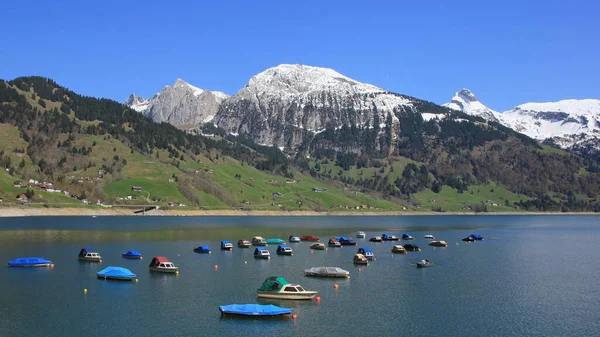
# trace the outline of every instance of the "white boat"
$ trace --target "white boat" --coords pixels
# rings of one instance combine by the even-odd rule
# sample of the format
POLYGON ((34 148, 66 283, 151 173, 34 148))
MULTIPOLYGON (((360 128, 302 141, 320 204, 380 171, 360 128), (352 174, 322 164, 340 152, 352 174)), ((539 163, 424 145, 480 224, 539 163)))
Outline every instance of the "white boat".
POLYGON ((325 250, 325 248, 326 248, 324 244, 319 242, 317 242, 312 244, 311 244, 310 248, 316 250, 325 250))
POLYGON ((263 247, 257 247, 254 252, 254 257, 256 258, 265 259, 269 259, 270 257, 270 253, 268 250, 263 247))
POLYGON ((371 249, 369 248, 359 248, 357 252, 357 254, 361 254, 365 256, 368 260, 372 260, 374 259, 374 255, 371 249))
POLYGON ((319 293, 316 291, 306 291, 298 284, 291 284, 282 277, 274 277, 268 277, 257 291, 258 297, 263 298, 289 300, 309 300, 315 297, 319 293))
POLYGON ((101 257, 99 253, 95 252, 94 252, 90 249, 82 248, 78 256, 78 260, 80 261, 91 262, 101 262, 102 257, 101 257))
POLYGON ((288 242, 292 243, 296 243, 301 242, 301 241, 300 237, 296 236, 290 235, 288 239, 288 242))
POLYGON ((427 259, 419 261, 418 261, 416 265, 417 265, 417 268, 429 267, 433 264, 427 259))
POLYGON ((368 263, 368 259, 362 254, 355 254, 353 260, 354 264, 360 264, 367 265, 368 263))
POLYGON ((424 238, 427 239, 435 239, 435 237, 433 235, 429 234, 427 235, 425 235, 424 238))
POLYGON ((305 270, 305 276, 321 277, 338 278, 350 278, 349 272, 343 269, 336 267, 314 267, 305 270))
POLYGON ((252 242, 251 240, 253 246, 266 246, 267 244, 266 240, 262 237, 260 236, 256 236, 252 238, 252 242))
POLYGON ((329 240, 328 245, 330 247, 338 248, 342 246, 340 242, 334 238, 333 238, 329 240))
POLYGON ((430 242, 429 243, 430 246, 439 247, 446 247, 448 246, 447 242, 443 241, 444 240, 436 241, 435 240, 430 242))
POLYGON ((407 250, 401 245, 394 245, 392 249, 391 248, 392 253, 394 253, 407 254, 407 250))
POLYGON ((165 257, 163 256, 155 256, 149 266, 150 271, 155 272, 167 273, 171 273, 175 274, 178 273, 178 267, 177 267, 165 257))
POLYGON ((356 235, 357 238, 364 238, 362 239, 366 238, 366 235, 364 231, 358 231, 356 235))
POLYGON ((243 239, 239 239, 237 243, 238 248, 247 248, 251 247, 251 243, 247 240, 243 239))

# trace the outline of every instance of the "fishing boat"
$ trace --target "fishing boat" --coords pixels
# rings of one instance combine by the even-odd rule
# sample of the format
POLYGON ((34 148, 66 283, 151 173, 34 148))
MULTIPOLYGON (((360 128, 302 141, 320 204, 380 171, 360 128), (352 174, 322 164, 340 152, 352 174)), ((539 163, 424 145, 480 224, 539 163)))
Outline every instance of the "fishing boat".
POLYGON ((142 254, 138 251, 133 250, 129 250, 129 251, 122 253, 122 257, 128 259, 141 259, 143 258, 142 254))
POLYGON ((102 270, 97 273, 97 277, 101 279, 110 280, 132 281, 136 279, 136 274, 132 273, 130 270, 125 268, 112 266, 108 266, 102 270))
POLYGON ((337 248, 341 247, 341 243, 336 239, 335 238, 331 238, 328 242, 328 246, 331 247, 339 247, 337 248))
POLYGON ((419 246, 412 244, 404 244, 403 247, 408 251, 421 251, 421 248, 419 246))
POLYGON ((273 305, 247 304, 230 304, 232 305, 218 306, 222 316, 231 315, 237 316, 256 317, 274 317, 281 316, 285 317, 291 315, 292 309, 288 308, 284 308, 273 305))
POLYGON ((353 259, 353 263, 356 264, 360 264, 367 265, 368 263, 368 259, 362 254, 355 254, 353 259))
POLYGON ((349 278, 350 276, 349 271, 336 267, 313 267, 305 270, 305 276, 319 277, 336 278, 349 278))
POLYGON ((199 246, 193 249, 193 251, 197 253, 206 253, 210 254, 211 252, 208 246, 199 246))
POLYGON ((32 257, 28 258, 18 258, 14 260, 9 261, 8 264, 9 267, 22 267, 26 268, 33 267, 50 267, 52 266, 52 262, 43 258, 39 257, 32 257))
POLYGON ((221 250, 227 250, 231 251, 233 247, 233 246, 230 241, 226 240, 222 240, 221 243, 221 250))
POLYGON ((400 239, 394 235, 390 235, 386 233, 383 233, 381 236, 381 238, 385 241, 397 241, 400 239))
POLYGON ((262 247, 257 247, 254 252, 254 256, 255 258, 264 259, 269 259, 270 257, 270 253, 266 248, 262 247))
POLYGON ((402 240, 414 240, 414 236, 413 238, 410 234, 407 233, 404 233, 402 236, 402 240))
POLYGON ((296 243, 301 242, 301 240, 298 236, 290 235, 288 239, 288 242, 292 243, 296 243))
POLYGON ((317 242, 312 244, 311 244, 310 248, 316 250, 325 250, 325 248, 326 248, 324 244, 319 242, 317 242))
POLYGON ((383 239, 379 236, 374 236, 376 237, 372 237, 368 240, 371 242, 383 242, 383 239))
POLYGON ((394 245, 391 250, 392 253, 407 254, 407 250, 401 245, 394 245))
POLYGON ((251 245, 250 241, 243 239, 239 239, 237 243, 238 248, 250 248, 251 246, 251 245))
POLYGON ((416 263, 417 267, 418 268, 429 267, 433 264, 427 259, 426 259, 419 261, 416 263))
POLYGON ((293 250, 289 247, 286 245, 280 245, 277 247, 277 251, 276 251, 278 255, 293 255, 293 250))
POLYGON ((153 272, 172 273, 178 273, 178 267, 177 267, 165 257, 163 256, 155 256, 149 265, 149 270, 153 272))
POLYGON ((262 237, 260 236, 256 236, 252 238, 251 242, 253 246, 266 246, 267 244, 266 240, 262 237))
POLYGON ((316 291, 306 291, 298 284, 291 284, 282 277, 271 276, 267 278, 263 283, 260 288, 257 289, 258 298, 280 299, 285 300, 309 300, 315 297, 319 293, 316 291))
POLYGON ((90 262, 101 262, 101 258, 100 254, 90 249, 83 248, 80 251, 78 258, 79 261, 90 262))
POLYGON ((435 240, 430 242, 429 243, 430 246, 439 247, 446 247, 448 246, 447 242, 446 242, 442 240, 438 241, 435 240))
POLYGON ((356 241, 350 238, 345 237, 341 237, 339 240, 339 243, 343 246, 355 246, 357 245, 356 241))
POLYGON ((267 244, 284 244, 285 242, 285 240, 278 238, 269 238, 265 240, 267 244))
POLYGON ((356 238, 362 238, 362 239, 366 238, 366 235, 364 231, 358 231, 356 235, 356 238))
POLYGON ((436 237, 432 236, 434 235, 428 234, 423 237, 426 239, 433 239, 436 237))
POLYGON ((476 239, 472 236, 467 236, 469 237, 465 237, 461 239, 462 241, 469 242, 474 242, 475 240, 476 239))
POLYGON ((307 236, 303 236, 300 238, 302 242, 303 241, 319 241, 319 237, 313 235, 309 235, 307 236))
POLYGON ((361 254, 365 256, 368 259, 373 261, 374 255, 371 249, 369 248, 359 248, 357 252, 357 254, 361 254))
POLYGON ((472 236, 475 240, 479 241, 477 240, 482 240, 484 239, 483 236, 482 236, 478 234, 473 234, 469 235, 472 236))

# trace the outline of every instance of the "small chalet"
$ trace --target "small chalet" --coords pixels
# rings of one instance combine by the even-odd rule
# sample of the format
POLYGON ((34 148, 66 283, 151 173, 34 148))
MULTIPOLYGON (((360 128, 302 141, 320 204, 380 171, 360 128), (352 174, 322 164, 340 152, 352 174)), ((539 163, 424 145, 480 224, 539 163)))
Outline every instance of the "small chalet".
POLYGON ((22 194, 18 194, 16 198, 18 200, 24 202, 28 201, 28 198, 25 193, 20 193, 22 194))
POLYGON ((20 188, 24 185, 23 184, 22 181, 16 181, 13 183, 13 187, 20 188))
POLYGON ((271 195, 274 197, 280 197, 283 195, 279 192, 275 192, 271 195))
POLYGON ((296 182, 296 180, 292 179, 287 179, 286 182, 288 184, 295 184, 296 182))
POLYGON ((142 187, 138 186, 132 186, 131 189, 133 191, 142 191, 142 187))
POLYGON ((312 190, 312 192, 323 192, 323 189, 315 187, 313 187, 312 190))
POLYGON ((138 197, 134 195, 128 195, 127 198, 129 200, 138 200, 138 197))

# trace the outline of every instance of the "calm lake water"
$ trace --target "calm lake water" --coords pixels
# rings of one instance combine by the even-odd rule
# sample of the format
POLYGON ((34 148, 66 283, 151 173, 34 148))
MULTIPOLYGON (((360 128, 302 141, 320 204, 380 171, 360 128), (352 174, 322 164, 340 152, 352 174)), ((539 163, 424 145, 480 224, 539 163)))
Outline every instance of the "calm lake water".
POLYGON ((0 336, 256 336, 356 336, 600 336, 600 297, 599 266, 600 218, 596 216, 436 216, 374 217, 54 217, 0 218, 0 261, 7 262, 18 257, 40 256, 53 261, 55 268, 24 269, 0 267, 0 336), (287 239, 289 235, 318 235, 325 243, 330 236, 354 236, 359 228, 367 233, 367 239, 357 239, 359 246, 311 252, 308 242, 291 243, 295 256, 276 256, 274 246, 269 246, 271 260, 254 260, 253 249, 236 249, 235 241, 257 235, 287 239), (255 291, 267 276, 282 275, 289 281, 320 292, 321 301, 257 301, 255 291), (292 308, 298 319, 222 319, 217 307, 234 303, 269 303, 292 308), (368 238, 383 232, 399 235, 409 231, 424 251, 394 256, 389 252, 394 243, 369 243, 368 238), (108 265, 123 266, 137 274, 138 284, 98 280, 95 273, 108 265), (304 278, 303 270, 314 266, 337 266, 350 271, 352 277, 347 280, 304 278), (180 267, 180 275, 158 275, 147 270, 154 255, 164 255, 180 267), (370 247, 377 258, 366 267, 353 266, 352 257, 360 246, 370 247), (101 264, 78 262, 76 256, 82 247, 92 248, 104 256, 101 264), (450 243, 448 248, 434 248, 427 245, 425 233, 450 243), (131 249, 143 252, 144 260, 124 260, 120 253, 131 249), (460 238, 477 232, 486 238, 481 242, 463 243, 460 238), (234 242, 234 251, 219 251, 219 243, 223 238, 234 242), (415 262, 426 257, 435 262, 431 268, 416 269, 415 262), (196 254, 191 250, 197 245, 209 245, 213 254, 196 254))

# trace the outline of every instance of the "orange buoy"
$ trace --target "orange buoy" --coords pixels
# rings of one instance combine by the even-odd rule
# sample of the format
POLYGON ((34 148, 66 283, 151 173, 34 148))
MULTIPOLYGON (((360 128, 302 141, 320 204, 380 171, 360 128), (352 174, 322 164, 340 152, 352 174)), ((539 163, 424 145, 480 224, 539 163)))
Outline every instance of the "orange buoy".
POLYGON ((373 258, 373 261, 376 261, 376 258, 373 258))
POLYGON ((335 285, 334 283, 334 288, 337 289, 338 289, 339 285, 336 283, 335 285))
POLYGON ((318 296, 315 298, 316 302, 320 302, 321 301, 321 297, 319 296, 318 296))
POLYGON ((54 268, 54 264, 50 264, 50 268, 54 268))
POLYGON ((218 265, 214 265, 214 269, 218 269, 218 265))
POLYGON ((359 273, 361 270, 359 267, 358 269, 359 273))
POLYGON ((296 313, 295 315, 294 313, 292 316, 293 319, 296 319, 297 317, 296 313))
POLYGON ((84 288, 84 293, 87 293, 88 289, 87 291, 87 288, 84 288))

